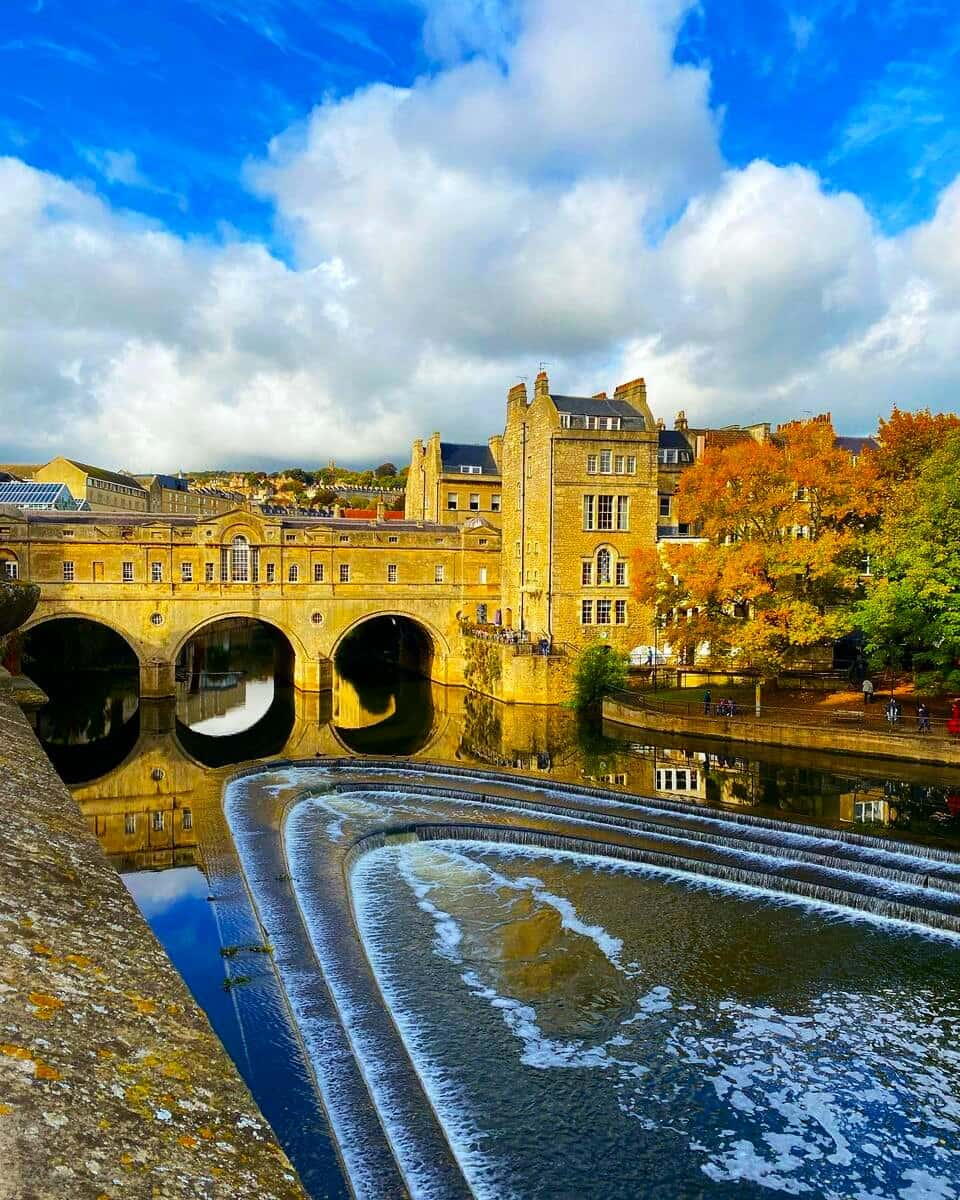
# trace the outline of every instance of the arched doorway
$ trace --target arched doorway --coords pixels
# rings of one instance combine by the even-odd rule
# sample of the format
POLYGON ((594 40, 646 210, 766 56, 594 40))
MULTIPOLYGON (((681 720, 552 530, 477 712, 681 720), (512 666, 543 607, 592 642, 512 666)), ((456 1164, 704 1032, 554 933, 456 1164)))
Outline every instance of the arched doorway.
MULTIPOLYGON (((276 754, 286 743, 294 723, 293 675, 295 652, 288 638, 272 624, 247 617, 226 617, 203 626, 183 643, 176 658, 176 725, 178 741, 189 754, 204 765, 221 766, 276 754)), ((247 548, 239 544, 234 547, 236 569, 242 572, 247 548)))
POLYGON ((101 777, 121 763, 136 743, 139 732, 139 664, 136 652, 120 634, 98 621, 65 615, 35 624, 21 634, 21 657, 23 669, 50 698, 36 716, 36 733, 56 769, 67 784, 77 784, 101 777))
POLYGON ((333 657, 334 685, 332 722, 339 740, 349 751, 371 755, 411 755, 422 749, 431 736, 434 723, 434 710, 430 680, 435 650, 433 637, 423 625, 408 616, 389 614, 370 617, 353 626, 336 646, 333 657))

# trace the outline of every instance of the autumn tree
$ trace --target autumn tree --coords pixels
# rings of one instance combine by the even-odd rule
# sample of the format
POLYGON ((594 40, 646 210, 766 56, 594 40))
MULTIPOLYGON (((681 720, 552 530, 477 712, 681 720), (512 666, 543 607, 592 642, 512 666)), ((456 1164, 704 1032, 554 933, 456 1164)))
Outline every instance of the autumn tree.
POLYGON ((633 561, 633 587, 636 598, 666 621, 665 640, 682 662, 705 657, 714 665, 753 667, 763 678, 808 657, 813 647, 841 636, 853 627, 852 608, 859 582, 863 522, 876 508, 876 478, 869 458, 855 463, 847 452, 837 447, 830 420, 819 419, 782 426, 775 438, 762 442, 746 439, 723 448, 708 449, 679 482, 679 516, 700 534, 698 538, 639 551, 633 561))
POLYGON ((952 413, 932 414, 929 408, 912 412, 904 412, 895 406, 888 419, 880 419, 878 433, 878 448, 875 455, 875 465, 878 476, 888 491, 915 480, 928 461, 943 444, 948 435, 960 429, 960 417, 952 413))
POLYGON ((911 667, 920 686, 960 689, 960 422, 955 432, 946 434, 939 446, 925 454, 925 460, 914 481, 908 479, 909 502, 888 507, 874 540, 873 578, 856 615, 866 635, 866 650, 875 666, 911 667))

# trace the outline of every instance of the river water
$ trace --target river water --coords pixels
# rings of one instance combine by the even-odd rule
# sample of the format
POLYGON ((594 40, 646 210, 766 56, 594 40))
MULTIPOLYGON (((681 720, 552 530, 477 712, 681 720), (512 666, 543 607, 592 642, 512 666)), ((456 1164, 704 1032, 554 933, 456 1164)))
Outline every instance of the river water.
MULTIPOLYGON (((922 1198, 960 1196, 960 1060, 954 1046, 960 1015, 956 943, 764 897, 566 855, 494 845, 416 844, 376 850, 360 861, 350 878, 364 946, 421 1078, 430 1081, 441 1122, 475 1193, 492 1197, 794 1195, 922 1198)), ((176 702, 138 704, 134 672, 81 666, 65 675, 50 661, 31 670, 52 697, 37 730, 107 853, 230 1052, 315 1197, 349 1195, 297 1025, 269 956, 240 952, 263 936, 238 878, 239 863, 220 803, 224 780, 242 762, 332 754, 392 754, 519 769, 544 781, 585 784, 960 848, 960 802, 947 769, 653 737, 622 729, 583 727, 566 710, 500 706, 486 698, 380 669, 374 679, 337 679, 332 696, 306 697, 283 685, 277 646, 262 626, 238 626, 209 634, 201 656, 181 664, 176 702)))

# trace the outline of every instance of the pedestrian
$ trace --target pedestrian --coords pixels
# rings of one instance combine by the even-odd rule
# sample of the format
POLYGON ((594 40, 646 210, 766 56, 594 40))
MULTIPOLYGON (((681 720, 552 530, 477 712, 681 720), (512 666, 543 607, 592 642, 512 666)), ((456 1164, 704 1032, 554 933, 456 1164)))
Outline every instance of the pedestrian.
POLYGON ((647 656, 647 666, 652 668, 653 662, 653 650, 648 647, 647 656))
POLYGON ((888 701, 885 712, 886 718, 891 728, 895 726, 899 720, 900 713, 899 709, 899 705, 895 697, 891 696, 888 701))
POLYGON ((710 715, 711 697, 711 691, 705 690, 703 697, 703 707, 704 715, 710 715))
POLYGON ((927 705, 922 700, 917 709, 917 719, 918 733, 923 734, 930 733, 931 729, 930 722, 930 714, 927 705))
POLYGON ((874 686, 872 682, 869 678, 863 680, 862 689, 865 706, 873 703, 874 695, 874 686))

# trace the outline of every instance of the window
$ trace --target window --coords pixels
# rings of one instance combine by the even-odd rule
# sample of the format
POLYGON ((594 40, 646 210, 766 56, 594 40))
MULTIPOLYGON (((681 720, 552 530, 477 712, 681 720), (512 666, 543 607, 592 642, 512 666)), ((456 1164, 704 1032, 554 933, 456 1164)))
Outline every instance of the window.
POLYGON ((189 831, 193 829, 192 814, 192 810, 189 808, 183 808, 181 811, 182 815, 181 820, 181 826, 184 831, 189 831))
POLYGON ((618 530, 625 531, 629 530, 629 496, 622 495, 617 497, 617 518, 616 527, 618 530))
POLYGON ((387 539, 389 544, 397 544, 399 540, 398 535, 389 535, 387 539))
POLYGON ((131 561, 124 561, 122 564, 122 583, 130 583, 134 581, 134 563, 131 561))
POLYGON ((350 583, 350 565, 347 563, 341 563, 339 566, 339 583, 350 583))
POLYGON ((620 474, 624 473, 624 456, 620 455, 616 455, 614 462, 614 469, 615 473, 620 474))
POLYGON ((583 560, 581 564, 581 586, 592 586, 593 578, 593 565, 592 560, 583 560))
POLYGON ((434 582, 439 584, 444 582, 444 566, 441 564, 435 564, 434 582))
POLYGON ((159 561, 153 561, 151 564, 151 583, 161 583, 163 580, 163 564, 159 561))
POLYGON ((215 564, 212 562, 206 562, 204 569, 204 580, 206 583, 210 583, 214 582, 215 576, 215 564))
POLYGON ((452 492, 447 494, 447 509, 452 511, 458 509, 458 494, 452 492))
POLYGON ((271 584, 276 582, 276 564, 272 562, 266 563, 266 582, 271 584))
POLYGON ((659 498, 659 517, 669 517, 671 512, 671 497, 662 495, 659 498))
POLYGON ((163 614, 159 612, 155 612, 151 614, 150 619, 151 624, 155 626, 161 626, 164 622, 163 614))
POLYGON ((611 620, 612 602, 608 599, 601 599, 596 602, 596 624, 610 624, 611 620))
POLYGON ((387 564, 387 583, 398 583, 398 564, 387 564))
POLYGON ((605 548, 601 548, 597 553, 596 559, 597 569, 597 585, 609 585, 611 582, 611 555, 609 550, 605 548))
POLYGON ((7 559, 2 562, 3 570, 3 576, 7 579, 18 579, 18 562, 14 559, 7 559))
POLYGON ((594 496, 590 495, 584 495, 583 500, 583 528, 586 530, 591 530, 595 528, 594 519, 595 509, 594 496))
POLYGON ((617 586, 626 586, 626 560, 618 559, 615 565, 615 582, 617 586))
POLYGON ((250 550, 249 543, 246 537, 239 535, 233 538, 231 545, 231 578, 234 583, 249 583, 250 569, 250 550))
POLYGON ((188 562, 181 562, 181 582, 186 583, 193 583, 193 577, 192 564, 188 562))
POLYGON ((460 467, 460 472, 467 474, 478 474, 482 473, 482 468, 478 465, 472 465, 462 464, 460 467))
POLYGON ((597 473, 598 467, 598 457, 595 453, 587 456, 587 473, 592 474, 597 473))
POLYGON ((486 584, 488 580, 487 573, 488 569, 484 566, 479 568, 479 584, 486 584))
POLYGON ((288 583, 299 583, 299 565, 294 563, 289 565, 288 570, 288 583))
POLYGON ((339 544, 348 544, 350 540, 349 535, 345 534, 339 534, 339 544))
POLYGON ((599 495, 597 498, 597 523, 596 528, 599 530, 609 530, 613 529, 613 503, 614 497, 611 495, 599 495))
POLYGON ((165 825, 165 815, 163 811, 152 812, 152 828, 154 832, 163 832, 165 825))
POLYGON ((124 815, 124 834, 131 835, 136 833, 137 825, 137 819, 136 814, 128 814, 130 813, 124 815))
POLYGON ((488 543, 488 538, 478 538, 478 546, 486 546, 488 543))
POLYGON ((626 461, 626 473, 633 474, 636 472, 636 456, 627 456, 626 461))
POLYGON ((472 511, 479 511, 480 507, 480 495, 477 493, 471 493, 469 496, 469 509, 472 511))
POLYGON ((62 565, 62 577, 64 582, 75 582, 75 566, 73 561, 65 560, 62 565))
POLYGON ((501 512, 501 494, 491 494, 491 512, 501 512))
POLYGON ((600 473, 607 474, 612 473, 612 450, 606 449, 601 451, 599 458, 599 465, 600 473))
POLYGON ((319 562, 314 563, 313 574, 313 579, 315 583, 320 583, 324 582, 324 564, 319 562))
POLYGON ((488 619, 488 606, 484 603, 477 604, 476 615, 477 624, 486 624, 488 619))
POLYGON ((626 624, 626 600, 620 599, 615 600, 615 624, 622 625, 626 624))
POLYGON ((581 601, 581 623, 585 625, 593 624, 593 601, 585 599, 581 601))

